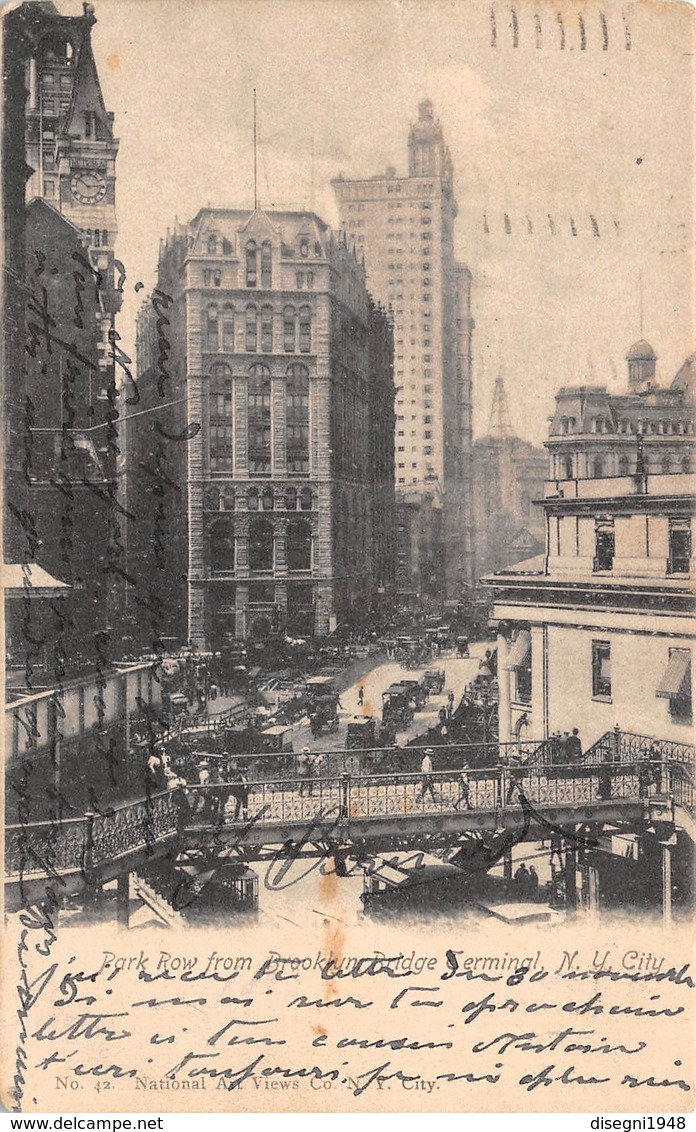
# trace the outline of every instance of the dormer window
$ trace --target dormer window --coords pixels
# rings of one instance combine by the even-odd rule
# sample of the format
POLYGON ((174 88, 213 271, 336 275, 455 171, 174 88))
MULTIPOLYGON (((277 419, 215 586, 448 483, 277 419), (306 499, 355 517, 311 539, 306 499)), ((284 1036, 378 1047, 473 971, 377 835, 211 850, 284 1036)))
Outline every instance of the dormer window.
POLYGON ((217 250, 217 239, 215 234, 211 234, 208 236, 207 247, 208 254, 216 254, 217 250))
POLYGON ((308 257, 309 251, 309 241, 305 238, 301 238, 299 245, 300 256, 304 258, 308 257))

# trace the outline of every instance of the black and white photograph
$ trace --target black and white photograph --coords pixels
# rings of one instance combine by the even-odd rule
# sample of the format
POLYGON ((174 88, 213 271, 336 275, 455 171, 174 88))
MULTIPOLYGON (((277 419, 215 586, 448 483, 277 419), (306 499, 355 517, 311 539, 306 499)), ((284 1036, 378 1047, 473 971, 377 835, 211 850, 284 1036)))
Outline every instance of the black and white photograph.
POLYGON ((694 504, 696 497, 694 266, 694 7, 680 0, 459 0, 23 0, 2 9, 4 728, 4 982, 1 1099, 7 1111, 26 1112, 690 1112, 694 1104, 694 504))

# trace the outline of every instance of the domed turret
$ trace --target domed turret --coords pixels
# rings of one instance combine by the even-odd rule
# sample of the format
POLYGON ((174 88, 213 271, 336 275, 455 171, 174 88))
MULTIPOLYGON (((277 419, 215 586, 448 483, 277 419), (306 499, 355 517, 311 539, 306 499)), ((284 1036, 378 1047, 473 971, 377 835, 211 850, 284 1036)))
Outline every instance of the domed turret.
POLYGON ((634 390, 653 380, 655 376, 657 357, 651 345, 646 340, 640 340, 631 346, 627 354, 629 387, 634 390))

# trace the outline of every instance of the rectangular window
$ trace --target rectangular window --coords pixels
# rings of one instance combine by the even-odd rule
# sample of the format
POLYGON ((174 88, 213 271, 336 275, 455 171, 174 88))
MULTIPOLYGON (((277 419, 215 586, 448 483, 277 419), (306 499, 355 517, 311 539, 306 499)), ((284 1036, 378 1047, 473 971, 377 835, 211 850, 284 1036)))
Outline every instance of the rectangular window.
POLYGON ((606 572, 612 570, 615 551, 615 543, 614 520, 610 518, 595 519, 595 554, 593 565, 593 572, 606 572))
POLYGON ((232 471, 232 385, 230 380, 217 378, 211 383, 210 400, 210 472, 221 472, 232 471))
POLYGON ((532 671, 531 664, 515 668, 515 693, 516 701, 525 704, 530 704, 532 696, 532 671))
POLYGON ((674 722, 691 724, 693 719, 691 685, 691 651, 686 649, 670 648, 669 653, 670 668, 675 665, 679 671, 684 673, 678 685, 674 690, 674 694, 669 694, 669 710, 671 718, 674 722))
POLYGON ((610 642, 594 640, 592 644, 592 694, 594 699, 610 699, 612 694, 611 681, 611 649, 610 642))
POLYGON ((687 518, 669 518, 669 555, 667 569, 667 574, 684 573, 689 573, 692 549, 691 544, 691 519, 687 518))

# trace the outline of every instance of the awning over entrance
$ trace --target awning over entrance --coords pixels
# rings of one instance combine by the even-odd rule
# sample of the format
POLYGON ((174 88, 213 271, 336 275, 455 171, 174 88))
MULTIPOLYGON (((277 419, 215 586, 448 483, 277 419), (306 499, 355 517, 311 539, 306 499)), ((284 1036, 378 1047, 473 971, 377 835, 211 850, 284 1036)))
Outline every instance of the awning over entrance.
POLYGON ((673 649, 668 664, 656 691, 657 697, 672 698, 679 698, 688 692, 688 685, 690 681, 691 655, 690 650, 673 649))
POLYGON ((531 634, 529 630, 521 630, 512 646, 509 656, 505 665, 506 670, 524 668, 530 667, 531 662, 531 634))

